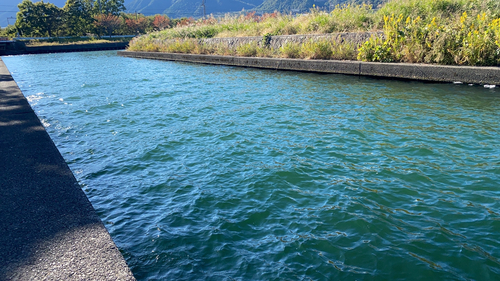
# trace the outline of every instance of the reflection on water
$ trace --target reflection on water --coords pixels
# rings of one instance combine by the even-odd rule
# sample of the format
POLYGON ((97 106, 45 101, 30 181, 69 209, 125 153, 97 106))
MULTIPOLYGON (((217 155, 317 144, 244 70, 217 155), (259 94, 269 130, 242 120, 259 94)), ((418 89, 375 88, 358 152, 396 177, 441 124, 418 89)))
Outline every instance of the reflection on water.
POLYGON ((5 57, 5 62, 40 118, 73 171, 138 279, 209 280, 346 280, 363 279, 388 280, 497 279, 500 273, 500 224, 499 95, 498 90, 474 86, 393 81, 335 75, 312 74, 145 60, 117 57, 114 52, 95 52, 5 57))

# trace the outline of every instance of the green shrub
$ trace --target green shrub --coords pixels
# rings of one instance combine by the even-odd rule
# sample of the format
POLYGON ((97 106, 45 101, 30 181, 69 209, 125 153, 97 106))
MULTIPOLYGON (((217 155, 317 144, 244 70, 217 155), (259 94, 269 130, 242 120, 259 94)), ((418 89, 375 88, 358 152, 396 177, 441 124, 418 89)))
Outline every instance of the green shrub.
POLYGON ((267 47, 271 46, 270 45, 270 43, 272 38, 272 34, 268 33, 264 35, 262 41, 262 46, 267 47))
POLYGON ((390 62, 394 61, 392 50, 391 46, 389 46, 388 42, 379 37, 372 37, 367 41, 359 48, 358 53, 357 59, 362 61, 377 62, 390 62))

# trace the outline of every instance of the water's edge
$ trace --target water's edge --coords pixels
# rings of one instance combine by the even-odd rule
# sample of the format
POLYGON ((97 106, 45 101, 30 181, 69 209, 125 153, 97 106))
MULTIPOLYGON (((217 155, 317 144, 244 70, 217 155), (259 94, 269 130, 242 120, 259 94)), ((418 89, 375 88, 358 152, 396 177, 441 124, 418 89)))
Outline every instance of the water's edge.
POLYGON ((439 82, 456 82, 472 84, 483 84, 500 85, 500 68, 496 67, 445 66, 418 64, 396 63, 380 63, 353 61, 321 60, 309 60, 277 58, 262 58, 208 55, 184 54, 152 52, 118 51, 118 55, 126 57, 178 61, 222 65, 261 68, 268 69, 326 73, 342 74, 377 77, 439 82))
POLYGON ((78 278, 101 280, 135 280, 121 253, 114 243, 95 210, 77 182, 75 177, 9 72, 1 57, 0 60, 0 153, 3 159, 10 159, 0 164, 3 174, 0 178, 0 195, 3 201, 0 208, 0 280, 29 280, 44 279, 65 280, 78 278))
POLYGON ((10 41, 8 42, 4 42, 1 44, 4 48, 0 50, 0 55, 13 55, 36 54, 52 53, 75 52, 97 51, 110 50, 121 50, 126 49, 129 43, 127 42, 103 43, 74 44, 64 45, 33 46, 26 46, 23 42, 19 41, 10 41))

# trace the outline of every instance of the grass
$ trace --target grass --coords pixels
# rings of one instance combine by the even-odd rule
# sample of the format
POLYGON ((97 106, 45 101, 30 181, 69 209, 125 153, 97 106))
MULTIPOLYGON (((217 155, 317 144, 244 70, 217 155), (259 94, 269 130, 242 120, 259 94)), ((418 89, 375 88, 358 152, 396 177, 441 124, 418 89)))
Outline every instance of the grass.
POLYGON ((363 61, 425 63, 465 65, 500 65, 500 1, 496 0, 390 0, 376 11, 369 5, 346 5, 338 6, 330 13, 311 8, 310 13, 294 16, 286 14, 275 13, 258 16, 253 13, 243 15, 185 21, 177 27, 145 35, 133 40, 130 45, 130 50, 157 51, 168 51, 170 47, 164 46, 167 39, 176 39, 185 48, 175 47, 181 52, 221 53, 245 56, 264 56, 313 59, 357 59, 363 61), (384 37, 372 37, 360 46, 347 42, 306 42, 302 44, 289 43, 277 50, 271 50, 267 47, 256 43, 237 47, 235 50, 225 50, 220 46, 211 47, 205 46, 197 39, 223 37, 262 36, 265 41, 269 35, 320 34, 338 32, 365 32, 367 31, 383 31, 384 37))
POLYGON ((273 13, 269 13, 258 16, 253 12, 245 15, 225 15, 224 17, 216 18, 212 17, 204 20, 191 21, 181 24, 177 27, 145 35, 157 39, 196 38, 231 37, 262 36, 266 34, 277 35, 310 34, 318 34, 335 32, 356 31, 364 31, 371 30, 374 25, 373 19, 374 11, 370 5, 344 5, 336 7, 331 13, 324 12, 317 9, 311 9, 310 13, 294 16, 287 14, 273 13))
POLYGON ((371 38, 359 48, 358 59, 364 61, 400 62, 417 63, 430 63, 452 65, 492 66, 500 64, 500 19, 486 12, 476 14, 471 16, 465 10, 460 16, 448 20, 434 17, 430 19, 409 16, 405 18, 402 14, 398 16, 386 16, 384 20, 384 39, 378 38, 371 38))
POLYGON ((311 40, 301 44, 289 42, 282 47, 277 49, 255 42, 240 45, 235 48, 231 48, 223 45, 215 45, 207 44, 202 40, 189 38, 187 39, 177 39, 172 42, 165 43, 161 42, 147 42, 140 40, 129 46, 129 50, 136 51, 179 53, 206 54, 213 55, 229 55, 247 57, 262 57, 285 58, 310 59, 323 59, 328 60, 332 59, 343 60, 355 60, 357 56, 357 45, 346 43, 339 43, 332 39, 311 40))

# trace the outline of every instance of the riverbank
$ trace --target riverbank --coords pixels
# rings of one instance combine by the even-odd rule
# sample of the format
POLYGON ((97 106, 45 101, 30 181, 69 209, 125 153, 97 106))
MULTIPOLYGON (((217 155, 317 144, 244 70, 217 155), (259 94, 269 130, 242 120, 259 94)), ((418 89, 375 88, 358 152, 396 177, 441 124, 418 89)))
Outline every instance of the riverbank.
POLYGON ((0 196, 2 200, 0 207, 0 280, 135 280, 123 257, 68 167, 64 160, 0 58, 0 158, 0 196))
POLYGON ((389 62, 476 66, 500 66, 500 4, 494 0, 391 0, 376 9, 369 5, 337 5, 334 10, 328 12, 313 8, 309 13, 297 15, 275 13, 259 15, 254 13, 186 21, 176 27, 136 37, 131 41, 129 49, 133 51, 143 51, 221 55, 234 55, 252 57, 269 57, 353 60, 369 62, 389 62), (302 42, 289 42, 276 48, 267 43, 276 36, 335 34, 338 33, 382 33, 382 36, 373 35, 361 42, 339 41, 327 39, 302 42), (259 41, 237 46, 211 45, 207 40, 225 38, 240 38, 243 37, 257 37, 259 41))
POLYGON ((500 68, 496 67, 445 66, 420 64, 396 63, 380 63, 353 61, 315 60, 272 58, 238 57, 234 56, 201 55, 191 54, 179 54, 156 52, 145 52, 119 51, 117 55, 127 57, 166 60, 221 65, 261 68, 268 69, 327 73, 377 77, 393 79, 394 78, 438 82, 452 82, 472 84, 491 85, 500 85, 500 68))
POLYGON ((11 55, 34 54, 50 53, 67 52, 81 52, 90 51, 113 50, 122 50, 127 48, 129 42, 96 43, 78 44, 68 44, 52 45, 32 46, 24 44, 24 42, 14 41, 8 41, 10 42, 0 43, 0 55, 11 55))

